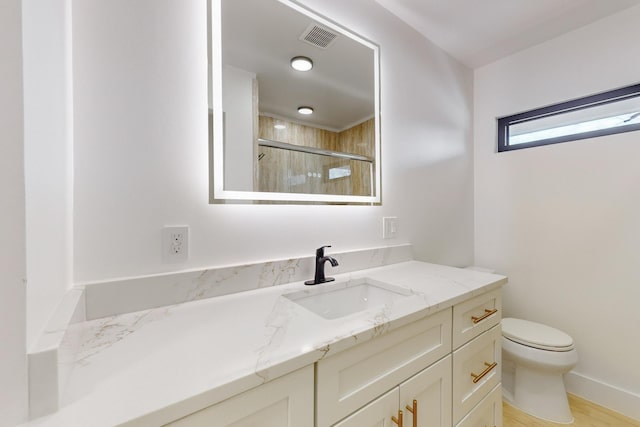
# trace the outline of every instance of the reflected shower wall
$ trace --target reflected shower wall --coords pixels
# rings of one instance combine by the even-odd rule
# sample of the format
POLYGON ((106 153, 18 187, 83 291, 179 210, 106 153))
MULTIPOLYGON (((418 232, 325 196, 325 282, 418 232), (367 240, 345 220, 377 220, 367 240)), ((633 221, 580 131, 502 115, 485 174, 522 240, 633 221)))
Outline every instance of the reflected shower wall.
POLYGON ((367 196, 373 195, 374 157, 375 136, 373 118, 340 132, 334 132, 260 115, 259 120, 259 136, 257 149, 256 184, 258 191, 265 192, 367 196))
POLYGON ((348 158, 337 155, 300 151, 300 147, 278 147, 260 144, 258 160, 259 191, 276 192, 318 194, 331 194, 369 196, 372 192, 373 165, 371 160, 361 160, 348 158))

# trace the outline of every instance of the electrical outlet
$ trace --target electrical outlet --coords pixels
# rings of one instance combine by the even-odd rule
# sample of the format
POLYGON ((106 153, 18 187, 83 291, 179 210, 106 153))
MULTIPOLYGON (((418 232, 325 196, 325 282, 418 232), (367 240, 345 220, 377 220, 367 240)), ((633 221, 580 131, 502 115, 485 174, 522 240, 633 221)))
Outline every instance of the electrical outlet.
POLYGON ((399 222, 398 217, 383 217, 383 239, 391 239, 396 238, 398 234, 399 222))
POLYGON ((174 226, 170 227, 164 227, 163 230, 162 246, 163 252, 163 261, 167 263, 174 262, 182 262, 188 259, 189 230, 188 226, 174 226))

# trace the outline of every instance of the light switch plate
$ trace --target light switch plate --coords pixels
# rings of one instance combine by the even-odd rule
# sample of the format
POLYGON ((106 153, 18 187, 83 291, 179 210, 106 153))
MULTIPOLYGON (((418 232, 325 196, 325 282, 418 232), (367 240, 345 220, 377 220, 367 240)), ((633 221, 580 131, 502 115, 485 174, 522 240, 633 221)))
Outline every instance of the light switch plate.
POLYGON ((392 239, 397 237, 398 235, 399 221, 398 217, 383 217, 383 239, 392 239))
POLYGON ((189 230, 188 226, 172 226, 163 228, 162 242, 163 262, 168 263, 187 261, 189 250, 189 230))

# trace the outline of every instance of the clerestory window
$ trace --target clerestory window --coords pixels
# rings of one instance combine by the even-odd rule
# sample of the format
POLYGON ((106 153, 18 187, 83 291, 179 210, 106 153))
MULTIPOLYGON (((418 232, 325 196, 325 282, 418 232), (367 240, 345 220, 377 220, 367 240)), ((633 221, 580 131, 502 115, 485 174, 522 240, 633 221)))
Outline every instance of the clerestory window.
POLYGON ((625 132, 640 130, 640 84, 630 86, 581 98, 504 117, 498 119, 498 152, 508 151, 577 140, 625 132))

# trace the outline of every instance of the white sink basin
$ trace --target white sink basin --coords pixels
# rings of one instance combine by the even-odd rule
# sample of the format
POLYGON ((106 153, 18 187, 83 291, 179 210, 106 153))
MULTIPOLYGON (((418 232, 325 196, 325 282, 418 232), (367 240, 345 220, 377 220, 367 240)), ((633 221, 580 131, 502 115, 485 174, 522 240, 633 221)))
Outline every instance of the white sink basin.
POLYGON ((316 285, 308 289, 283 295, 284 297, 326 319, 336 319, 373 308, 380 307, 411 295, 411 291, 388 284, 372 280, 368 278, 363 278, 350 281, 316 285))

